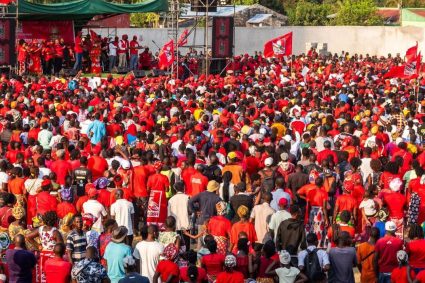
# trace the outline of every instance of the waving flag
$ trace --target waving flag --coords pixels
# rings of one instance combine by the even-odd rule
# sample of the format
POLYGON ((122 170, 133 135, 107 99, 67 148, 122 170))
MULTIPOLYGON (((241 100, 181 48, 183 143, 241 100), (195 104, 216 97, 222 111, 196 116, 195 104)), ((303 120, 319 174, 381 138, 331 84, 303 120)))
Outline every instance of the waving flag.
POLYGON ((276 57, 287 56, 292 55, 292 32, 291 32, 281 36, 273 39, 265 43, 264 48, 264 52, 263 52, 265 57, 276 57))
POLYGON ((406 52, 405 58, 407 63, 411 63, 412 61, 416 61, 417 54, 418 50, 418 42, 416 42, 416 45, 408 49, 406 52))
POLYGON ((421 53, 420 53, 415 56, 415 58, 410 60, 410 62, 406 62, 406 63, 400 66, 395 66, 390 69, 384 76, 384 78, 393 78, 410 79, 415 78, 418 76, 422 58, 421 53))
POLYGON ((160 69, 165 69, 172 65, 174 61, 174 40, 171 40, 165 44, 161 50, 158 57, 160 59, 159 60, 158 64, 160 69))
POLYGON ((189 35, 189 33, 188 29, 185 29, 181 35, 180 36, 178 40, 178 46, 181 47, 187 44, 188 40, 187 39, 189 35))

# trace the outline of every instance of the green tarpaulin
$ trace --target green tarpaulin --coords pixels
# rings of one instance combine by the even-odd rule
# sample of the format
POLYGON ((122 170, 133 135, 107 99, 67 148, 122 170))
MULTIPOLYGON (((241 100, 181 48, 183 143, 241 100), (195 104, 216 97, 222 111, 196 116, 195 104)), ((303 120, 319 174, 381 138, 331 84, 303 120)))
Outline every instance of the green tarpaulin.
POLYGON ((168 0, 147 0, 137 4, 119 4, 108 2, 104 0, 80 0, 54 4, 37 4, 22 0, 18 0, 18 6, 11 6, 11 9, 18 9, 19 18, 24 19, 48 19, 52 20, 71 19, 85 19, 90 18, 96 15, 105 14, 113 14, 153 12, 164 12, 168 10, 168 0))

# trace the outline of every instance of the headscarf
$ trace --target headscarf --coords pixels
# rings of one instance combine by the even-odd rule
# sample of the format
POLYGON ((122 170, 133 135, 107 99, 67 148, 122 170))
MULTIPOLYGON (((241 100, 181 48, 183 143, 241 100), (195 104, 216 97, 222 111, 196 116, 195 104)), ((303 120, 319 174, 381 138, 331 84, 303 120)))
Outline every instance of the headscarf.
POLYGON ((230 254, 226 256, 225 259, 224 265, 229 268, 233 268, 236 267, 237 261, 236 262, 236 257, 234 255, 230 254))
POLYGON ((396 255, 397 256, 397 260, 400 264, 408 262, 408 254, 403 250, 399 250, 396 255))
POLYGON ((25 209, 20 205, 16 205, 18 206, 14 206, 12 210, 12 216, 17 220, 22 220, 20 219, 24 218, 25 214, 25 209))
POLYGON ((241 205, 237 210, 237 214, 239 218, 246 218, 247 215, 249 210, 248 207, 247 207, 243 205, 241 205))
POLYGON ((97 218, 90 213, 85 213, 82 215, 83 221, 83 225, 87 226, 87 227, 91 228, 94 223, 95 221, 96 223, 97 218))
POLYGON ((226 208, 227 206, 225 202, 223 201, 221 201, 217 203, 216 206, 217 215, 224 215, 226 212, 226 208))
POLYGON ((175 244, 171 243, 164 248, 163 253, 162 255, 168 260, 173 261, 177 258, 178 252, 178 250, 175 244))
POLYGON ((161 161, 155 161, 153 167, 154 165, 154 169, 156 170, 160 170, 162 168, 163 164, 161 161))

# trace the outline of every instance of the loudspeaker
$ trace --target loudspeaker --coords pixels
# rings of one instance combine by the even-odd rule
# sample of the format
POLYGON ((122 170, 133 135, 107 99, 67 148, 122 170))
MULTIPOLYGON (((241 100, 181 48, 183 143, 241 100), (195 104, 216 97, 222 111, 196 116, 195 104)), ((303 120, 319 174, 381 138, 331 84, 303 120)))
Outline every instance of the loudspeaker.
POLYGON ((117 67, 117 74, 127 74, 128 72, 128 68, 126 67, 117 67))
POLYGON ((217 8, 218 0, 191 0, 191 11, 204 12, 206 12, 207 8, 207 3, 208 5, 208 12, 216 12, 217 10, 217 8))
POLYGON ((141 70, 137 70, 133 71, 134 76, 137 78, 141 78, 146 76, 145 71, 141 70))
POLYGON ((233 46, 234 24, 234 17, 213 17, 212 38, 212 54, 213 58, 228 58, 233 56, 233 46))
POLYGON ((16 24, 15 20, 11 19, 0 19, 0 65, 16 65, 15 39, 15 28, 16 24))
POLYGON ((165 76, 169 74, 168 72, 161 70, 153 69, 155 70, 152 70, 151 76, 154 77, 165 76))
POLYGON ((69 76, 73 77, 77 75, 77 71, 71 68, 63 68, 60 73, 61 75, 69 77, 67 76, 69 76))

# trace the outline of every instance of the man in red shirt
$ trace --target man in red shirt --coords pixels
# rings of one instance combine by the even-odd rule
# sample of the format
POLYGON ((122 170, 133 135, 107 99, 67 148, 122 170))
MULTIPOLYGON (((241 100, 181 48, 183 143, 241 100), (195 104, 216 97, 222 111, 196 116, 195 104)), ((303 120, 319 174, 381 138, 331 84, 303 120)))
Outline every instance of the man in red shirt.
POLYGON ((391 272, 398 266, 397 257, 397 252, 403 249, 403 241, 394 235, 397 228, 395 223, 391 221, 387 221, 385 224, 386 235, 378 240, 375 245, 374 267, 377 278, 379 278, 379 282, 389 282, 390 280, 391 272))
POLYGON ((57 243, 54 248, 54 256, 46 261, 44 269, 45 269, 46 281, 49 282, 62 283, 66 283, 70 282, 71 276, 70 278, 71 273, 72 265, 71 263, 63 259, 65 252, 65 245, 62 243, 57 243))
POLYGON ((133 36, 133 38, 129 45, 130 53, 130 70, 137 70, 138 68, 137 64, 138 60, 138 51, 140 47, 140 46, 137 40, 137 36, 133 36))
POLYGON ((196 174, 197 170, 194 168, 195 160, 194 156, 189 156, 187 161, 186 162, 188 166, 184 169, 182 171, 181 175, 182 179, 185 184, 186 190, 186 194, 187 194, 191 196, 195 195, 192 192, 191 176, 194 174, 196 174))
POLYGON ((332 150, 331 149, 331 142, 327 140, 325 140, 323 144, 323 145, 325 149, 319 152, 317 156, 317 163, 321 165, 324 159, 325 160, 331 158, 333 159, 334 164, 337 164, 338 162, 337 156, 335 152, 332 150))
POLYGON ((65 156, 65 150, 61 149, 56 151, 57 160, 53 162, 50 169, 56 174, 57 178, 57 183, 64 186, 65 182, 66 176, 71 174, 72 170, 71 166, 68 162, 64 160, 65 156))
POLYGON ((75 40, 75 45, 74 49, 75 55, 75 64, 73 68, 76 72, 77 71, 81 70, 82 66, 83 50, 83 44, 81 36, 83 34, 80 32, 78 32, 76 37, 75 40))
POLYGON ((44 215, 46 212, 51 211, 56 211, 57 209, 58 202, 56 198, 50 194, 50 190, 52 185, 51 180, 47 179, 42 182, 41 186, 42 192, 38 193, 36 197, 36 205, 37 203, 36 212, 39 215, 44 215))
POLYGON ((208 178, 201 173, 203 169, 202 165, 197 165, 197 169, 195 173, 190 177, 190 181, 191 191, 189 195, 193 196, 197 194, 206 190, 208 183, 208 178))
POLYGON ((89 158, 88 163, 88 168, 92 173, 93 178, 91 179, 95 180, 98 178, 102 177, 104 173, 108 168, 109 167, 107 162, 103 157, 99 156, 101 150, 100 147, 95 146, 92 151, 92 156, 89 158))

